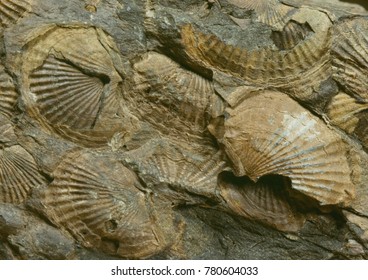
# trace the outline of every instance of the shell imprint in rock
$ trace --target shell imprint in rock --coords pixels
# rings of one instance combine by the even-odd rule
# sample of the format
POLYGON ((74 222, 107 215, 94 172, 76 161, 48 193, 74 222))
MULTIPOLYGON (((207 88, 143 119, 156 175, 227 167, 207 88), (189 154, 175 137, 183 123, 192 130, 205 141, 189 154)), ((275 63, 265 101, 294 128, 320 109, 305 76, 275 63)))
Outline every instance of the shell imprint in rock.
POLYGON ((31 10, 31 1, 33 0, 0 0, 0 24, 6 26, 10 24, 15 23, 19 18, 23 16, 24 13, 31 10))
POLYGON ((74 27, 66 28, 58 27, 54 28, 50 27, 48 31, 27 44, 27 50, 23 56, 23 81, 22 96, 28 113, 34 118, 47 130, 58 134, 63 137, 86 146, 97 146, 104 145, 116 131, 120 130, 123 122, 119 115, 120 109, 117 97, 118 84, 122 79, 116 70, 114 63, 119 63, 109 55, 115 51, 110 38, 101 30, 90 27, 74 27))
POLYGON ((355 99, 348 95, 344 93, 340 93, 333 98, 327 108, 327 115, 333 125, 335 125, 343 130, 349 134, 352 134, 358 125, 360 119, 359 118, 358 114, 363 111, 368 110, 368 104, 364 103, 358 103, 355 99))
POLYGON ((179 65, 167 57, 158 53, 150 52, 143 56, 142 60, 134 64, 134 68, 138 73, 133 77, 136 91, 129 89, 124 93, 132 112, 137 112, 140 118, 148 122, 166 134, 175 134, 182 139, 185 135, 190 135, 202 137, 205 133, 210 117, 219 115, 223 110, 223 104, 220 98, 215 94, 212 83, 208 80, 198 75, 184 69, 179 65))
POLYGON ((294 9, 293 8, 282 4, 277 0, 228 0, 228 2, 240 8, 250 10, 254 10, 258 17, 259 21, 270 26, 281 30, 287 21, 287 14, 294 9))
POLYGON ((14 113, 14 108, 16 104, 17 98, 17 94, 14 87, 13 82, 11 78, 5 71, 3 67, 4 66, 0 66, 0 113, 8 118, 11 118, 14 113))
POLYGON ((272 174, 285 176, 291 178, 292 188, 316 200, 321 205, 348 204, 355 196, 355 189, 350 176, 352 171, 348 159, 349 150, 338 134, 329 128, 319 119, 307 111, 292 99, 278 92, 266 91, 260 95, 245 100, 236 108, 228 110, 229 115, 225 122, 225 132, 222 140, 225 150, 232 161, 237 176, 247 176, 256 182, 262 176, 272 174))
POLYGON ((36 188, 46 184, 44 177, 39 172, 35 161, 29 153, 21 147, 16 145, 8 148, 0 149, 0 201, 8 203, 22 203, 27 197, 32 188, 36 188))
POLYGON ((334 39, 331 51, 333 58, 333 78, 344 87, 345 91, 346 92, 354 96, 361 101, 368 102, 368 95, 367 91, 368 85, 367 77, 368 73, 368 24, 365 18, 351 20, 347 19, 335 25, 334 30, 334 39))
POLYGON ((293 97, 303 101, 311 99, 313 92, 313 87, 318 87, 320 83, 330 77, 330 63, 329 50, 332 38, 329 31, 332 24, 327 15, 323 13, 307 9, 301 9, 290 18, 295 22, 302 24, 308 23, 313 33, 290 50, 277 50, 271 47, 258 50, 249 50, 226 44, 214 35, 207 35, 197 31, 192 25, 187 24, 182 27, 181 33, 183 45, 188 56, 196 63, 203 66, 220 70, 242 78, 252 84, 265 87, 279 88, 289 92, 293 97))
MULTIPOLYGON (((110 254, 128 258, 144 258, 161 251, 171 241, 170 237, 164 235, 159 225, 162 221, 156 216, 151 204, 136 175, 110 156, 83 152, 71 154, 62 161, 53 174, 55 180, 40 194, 45 214, 57 225, 65 228, 79 241, 86 247, 100 248, 110 254)), ((169 224, 165 224, 165 230, 171 229, 169 224)))
POLYGON ((231 172, 224 172, 220 174, 218 183, 221 195, 225 200, 230 209, 237 214, 252 220, 256 220, 282 231, 291 232, 299 231, 304 222, 304 218, 290 205, 288 194, 285 187, 290 184, 289 180, 281 176, 276 176, 262 177, 257 183, 251 182, 247 177, 235 177, 231 172))
POLYGON ((217 176, 225 167, 226 163, 222 160, 220 152, 207 151, 207 155, 203 147, 202 154, 198 153, 189 147, 186 148, 168 140, 153 140, 136 150, 127 153, 123 156, 128 163, 136 165, 142 179, 146 176, 157 178, 157 185, 164 183, 181 192, 186 192, 207 197, 215 198, 216 194, 217 176))

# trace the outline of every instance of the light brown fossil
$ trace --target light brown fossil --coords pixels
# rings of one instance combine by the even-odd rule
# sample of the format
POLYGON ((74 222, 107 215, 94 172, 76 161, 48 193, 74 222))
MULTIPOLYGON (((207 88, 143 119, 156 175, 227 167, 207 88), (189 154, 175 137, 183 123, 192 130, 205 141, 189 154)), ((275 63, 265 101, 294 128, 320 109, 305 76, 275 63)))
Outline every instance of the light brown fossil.
POLYGON ((279 92, 267 91, 256 96, 246 99, 237 108, 227 110, 228 116, 224 124, 224 133, 223 138, 219 139, 223 144, 226 152, 233 163, 236 176, 247 176, 256 182, 264 175, 275 174, 290 177, 292 189, 302 193, 316 200, 322 205, 348 205, 355 196, 355 187, 350 176, 352 171, 348 159, 349 150, 339 134, 331 130, 319 119, 307 111, 296 102, 279 92))
POLYGON ((8 118, 11 118, 14 114, 14 108, 16 105, 17 100, 18 96, 15 90, 15 89, 12 78, 6 73, 4 68, 1 64, 0 67, 0 114, 8 118))
POLYGON ((1 26, 7 26, 14 23, 25 14, 25 13, 30 11, 32 6, 31 6, 33 1, 31 0, 1 0, 0 3, 0 22, 1 26))

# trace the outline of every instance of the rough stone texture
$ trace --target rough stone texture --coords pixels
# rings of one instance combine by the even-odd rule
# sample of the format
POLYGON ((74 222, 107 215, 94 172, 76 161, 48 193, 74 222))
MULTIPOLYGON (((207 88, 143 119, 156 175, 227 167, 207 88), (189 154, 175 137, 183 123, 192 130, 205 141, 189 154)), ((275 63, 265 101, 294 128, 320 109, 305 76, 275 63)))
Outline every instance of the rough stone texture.
POLYGON ((368 259, 368 147, 366 75, 368 68, 367 12, 360 5, 333 0, 317 1, 285 0, 188 0, 182 1, 160 0, 0 0, 0 259, 368 259))

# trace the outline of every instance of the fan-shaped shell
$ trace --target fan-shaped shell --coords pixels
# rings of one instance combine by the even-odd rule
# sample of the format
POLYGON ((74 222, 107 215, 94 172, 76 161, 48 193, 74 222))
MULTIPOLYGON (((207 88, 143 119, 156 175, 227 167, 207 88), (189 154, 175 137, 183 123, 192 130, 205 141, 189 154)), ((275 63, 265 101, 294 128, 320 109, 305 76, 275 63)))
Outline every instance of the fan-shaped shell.
POLYGON ((355 99, 348 95, 344 93, 340 93, 334 97, 330 102, 327 108, 327 115, 333 125, 335 125, 340 128, 347 132, 348 134, 352 134, 356 128, 359 122, 359 118, 357 114, 365 110, 368 110, 368 104, 358 103, 355 99))
POLYGON ((11 78, 5 71, 3 67, 4 66, 0 66, 0 114, 1 114, 9 118, 14 114, 14 108, 16 104, 17 98, 17 94, 14 87, 13 82, 11 78))
POLYGON ((1 0, 0 3, 0 21, 1 25, 7 26, 8 25, 16 22, 19 18, 23 16, 23 14, 30 11, 31 9, 31 1, 33 0, 1 0))
POLYGON ((0 201, 8 203, 21 203, 27 198, 31 189, 39 187, 45 184, 45 178, 41 175, 35 162, 31 155, 25 150, 19 146, 11 146, 13 147, 5 148, 0 150, 0 201))
POLYGON ((282 231, 293 232, 298 231, 302 226, 304 222, 303 218, 291 205, 289 201, 289 197, 284 186, 290 183, 284 178, 274 178, 267 180, 261 180, 255 184, 248 179, 243 177, 236 177, 229 172, 222 172, 219 177, 219 184, 221 196, 225 199, 228 207, 237 214, 252 220, 256 220, 282 231))
POLYGON ((345 91, 353 95, 362 101, 368 102, 368 97, 367 90, 368 84, 367 80, 368 70, 368 24, 366 19, 356 19, 352 20, 345 20, 335 25, 334 32, 334 40, 331 51, 333 58, 333 78, 344 87, 345 91))
POLYGON ((292 184, 292 188, 318 201, 321 205, 340 204, 347 204, 355 195, 355 188, 350 177, 351 171, 350 164, 347 158, 348 150, 345 144, 337 133, 330 129, 319 119, 307 111, 296 102, 283 94, 270 91, 246 100, 234 109, 228 111, 229 116, 225 122, 225 131, 222 142, 228 155, 233 163, 237 176, 249 176, 253 181, 257 181, 262 175, 275 174, 290 177, 292 184))
POLYGON ((138 149, 127 153, 123 156, 129 164, 135 163, 142 177, 147 176, 157 178, 157 183, 160 184, 164 183, 169 185, 173 188, 199 195, 215 198, 216 194, 217 176, 225 167, 226 165, 220 152, 216 152, 203 148, 201 153, 192 149, 184 147, 165 139, 166 140, 154 140, 149 142, 138 149))
POLYGON ((220 114, 223 110, 223 104, 220 98, 215 94, 212 83, 208 80, 198 75, 184 69, 179 65, 167 57, 157 53, 149 52, 138 62, 133 66, 137 73, 133 78, 135 85, 135 90, 127 89, 124 94, 131 111, 136 113, 142 119, 148 122, 166 134, 179 134, 181 138, 186 134, 202 137, 205 133, 210 118, 220 114))
POLYGON ((29 42, 26 46, 27 51, 23 54, 22 77, 22 96, 28 113, 34 118, 46 129, 72 141, 88 146, 98 146, 106 144, 114 133, 121 130, 124 116, 118 116, 122 112, 117 98, 118 84, 122 79, 116 69, 120 69, 119 58, 114 54, 115 50, 114 43, 101 30, 90 27, 80 27, 76 26, 67 28, 59 27, 51 27, 45 32, 29 42))
POLYGON ((330 31, 331 23, 327 15, 320 12, 307 9, 302 9, 291 17, 295 22, 302 23, 308 22, 314 33, 305 40, 300 42, 293 49, 282 51, 269 48, 265 48, 258 50, 249 50, 226 44, 214 35, 207 35, 195 30, 193 26, 188 24, 183 26, 181 34, 183 45, 187 54, 193 61, 206 67, 218 69, 244 79, 250 83, 259 86, 277 88, 287 92, 295 98, 304 101, 308 101, 313 98, 313 88, 317 87, 331 75, 329 51, 331 40, 330 31))
POLYGON ((293 8, 282 4, 277 0, 229 0, 228 2, 241 8, 250 10, 254 10, 258 17, 259 21, 268 25, 275 28, 282 29, 287 21, 287 15, 293 8))
MULTIPOLYGON (((41 195, 41 201, 44 206, 44 212, 55 224, 66 229, 86 247, 99 248, 109 253, 129 258, 143 258, 159 252, 171 241, 170 237, 164 235, 160 227, 161 221, 155 212, 136 175, 111 157, 89 153, 76 153, 68 156, 62 161, 53 174, 54 180, 41 195)), ((170 229, 168 224, 166 230, 170 229)))

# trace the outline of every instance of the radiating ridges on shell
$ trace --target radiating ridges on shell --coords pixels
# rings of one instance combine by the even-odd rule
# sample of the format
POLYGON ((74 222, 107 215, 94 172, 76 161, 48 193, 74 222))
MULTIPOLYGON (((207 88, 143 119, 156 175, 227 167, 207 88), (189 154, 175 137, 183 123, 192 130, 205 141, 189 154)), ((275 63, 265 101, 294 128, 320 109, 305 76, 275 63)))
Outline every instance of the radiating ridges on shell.
POLYGON ((358 114, 359 113, 365 110, 368 110, 368 104, 364 103, 360 103, 354 98, 344 93, 340 93, 334 97, 330 102, 326 110, 327 111, 327 115, 332 124, 340 128, 349 134, 352 134, 356 128, 360 120, 358 114))
POLYGON ((166 56, 153 52, 149 52, 143 56, 142 60, 134 64, 134 68, 137 72, 133 78, 135 91, 129 88, 124 92, 124 96, 128 99, 130 106, 130 110, 137 113, 141 119, 150 123, 166 134, 180 134, 182 138, 185 134, 200 137, 206 134, 206 128, 209 122, 210 118, 218 115, 222 113, 224 109, 224 105, 220 97, 215 94, 212 83, 208 80, 192 72, 186 70, 166 56))
POLYGON ((1 0, 0 3, 0 25, 5 26, 7 26, 16 22, 20 18, 27 12, 31 11, 31 6, 32 0, 1 0))
POLYGON ((355 187, 351 179, 351 170, 347 157, 349 149, 338 134, 326 126, 321 120, 314 116, 290 98, 279 92, 267 91, 247 99, 235 108, 228 110, 229 117, 225 120, 225 127, 223 139, 218 139, 223 143, 226 152, 233 163, 236 176, 248 176, 255 182, 264 175, 275 174, 285 176, 291 179, 293 189, 316 200, 322 205, 332 205, 336 204, 347 205, 355 196, 355 187))
POLYGON ((335 25, 334 30, 334 39, 331 51, 333 58, 332 64, 333 66, 333 78, 344 87, 345 91, 361 101, 368 102, 368 96, 367 91, 368 83, 366 78, 368 74, 368 24, 366 20, 362 18, 358 18, 356 19, 349 19, 342 21, 335 25))
POLYGON ((45 185, 46 181, 39 171, 36 163, 31 155, 21 147, 16 145, 11 147, 5 148, 0 150, 0 200, 1 202, 18 204, 24 202, 27 198, 31 190, 45 185))
MULTIPOLYGON (((44 211, 51 221, 59 226, 67 229, 83 246, 98 248, 110 254, 128 258, 145 258, 164 250, 170 243, 174 237, 165 236, 160 225, 162 221, 156 214, 147 195, 134 172, 133 172, 111 157, 92 153, 83 152, 70 155, 62 161, 53 174, 54 180, 41 194, 41 201, 44 207, 44 211)), ((170 231, 170 223, 167 221, 165 230, 170 231)), ((170 213, 166 215, 171 217, 170 213)))
POLYGON ((118 99, 119 89, 118 85, 122 80, 120 75, 121 67, 121 61, 115 53, 117 49, 112 40, 101 30, 97 28, 77 26, 71 27, 55 27, 51 26, 38 37, 34 36, 25 46, 26 50, 22 56, 22 99, 26 107, 26 111, 32 118, 36 119, 43 128, 51 133, 55 133, 78 144, 91 147, 105 146, 114 134, 124 129, 125 118, 130 118, 130 116, 120 115, 124 112, 118 99))
POLYGON ((157 178, 156 184, 166 184, 175 189, 206 197, 216 198, 217 175, 227 166, 220 151, 216 152, 208 150, 202 149, 201 154, 199 151, 191 150, 168 140, 154 140, 134 151, 129 152, 123 156, 130 163, 134 162, 140 175, 157 178))
POLYGON ((228 0, 228 2, 240 8, 250 10, 254 10, 257 15, 259 21, 277 29, 282 29, 287 21, 287 16, 293 9, 292 7, 281 4, 278 0, 228 0))
POLYGON ((281 176, 269 176, 269 178, 264 177, 256 183, 251 181, 245 177, 236 177, 230 172, 224 172, 219 175, 218 183, 221 195, 230 209, 236 214, 252 220, 258 221, 264 224, 285 232, 297 232, 304 225, 304 218, 290 203, 290 198, 286 189, 290 183, 288 179, 281 176))
POLYGON ((18 95, 16 93, 12 78, 6 73, 3 67, 4 66, 0 66, 0 114, 1 114, 9 118, 11 118, 14 114, 14 109, 16 105, 18 95))

